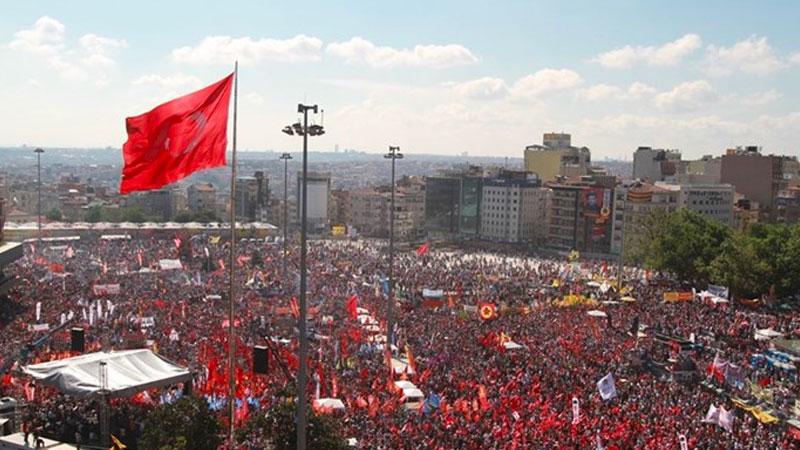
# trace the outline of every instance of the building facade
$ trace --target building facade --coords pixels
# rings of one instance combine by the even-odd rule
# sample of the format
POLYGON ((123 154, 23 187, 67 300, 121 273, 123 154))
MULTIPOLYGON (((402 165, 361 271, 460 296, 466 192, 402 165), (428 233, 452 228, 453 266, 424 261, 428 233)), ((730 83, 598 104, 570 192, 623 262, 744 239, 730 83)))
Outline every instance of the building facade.
POLYGON ((633 165, 633 178, 652 183, 659 181, 663 181, 669 177, 674 176, 679 171, 678 166, 681 160, 681 156, 680 152, 676 150, 660 149, 655 149, 648 147, 640 147, 634 152, 633 165))
POLYGON ((425 177, 424 198, 425 215, 424 220, 426 230, 433 235, 450 237, 455 235, 470 236, 476 236, 480 233, 481 215, 481 200, 483 183, 486 176, 491 175, 494 171, 475 166, 469 166, 461 169, 442 171, 439 175, 425 177))
POLYGON ((563 133, 546 133, 543 137, 543 145, 536 144, 527 146, 524 152, 524 167, 526 171, 535 173, 543 183, 555 181, 558 176, 565 176, 569 177, 586 175, 589 171, 591 157, 589 148, 583 147, 572 147, 571 142, 571 135, 563 133))
POLYGON ((645 182, 635 181, 625 185, 617 186, 614 190, 614 204, 612 230, 611 252, 618 255, 621 251, 623 239, 630 239, 641 232, 643 224, 649 215, 658 210, 668 213, 677 210, 680 190, 678 186, 670 185, 666 187, 653 185, 645 182))
POLYGON ((615 177, 603 175, 597 176, 584 176, 548 184, 552 191, 547 246, 560 251, 577 250, 581 252, 598 253, 609 253, 611 249, 612 213, 614 200, 613 191, 616 184, 615 177))
POLYGON ((773 217, 775 213, 776 202, 779 192, 787 188, 787 182, 784 178, 783 168, 784 158, 780 156, 768 155, 762 155, 758 147, 750 146, 729 149, 721 159, 721 182, 733 185, 736 192, 745 196, 749 199, 759 203, 762 213, 766 217, 773 217))
POLYGON ((187 190, 187 203, 189 211, 196 213, 208 212, 212 213, 216 213, 217 204, 216 200, 217 190, 211 183, 195 183, 197 184, 190 185, 187 190))
POLYGON ((264 221, 267 219, 268 189, 268 180, 261 171, 256 171, 253 177, 237 177, 236 182, 235 204, 237 220, 252 222, 255 221, 264 221))
MULTIPOLYGON (((734 188, 731 184, 682 184, 677 187, 680 191, 678 202, 679 208, 685 208, 699 213, 733 227, 734 188)), ((675 185, 656 183, 657 187, 670 188, 675 185)))
POLYGON ((541 186, 540 180, 534 175, 524 172, 520 175, 508 173, 503 173, 498 177, 484 180, 482 192, 482 201, 480 237, 487 240, 509 243, 521 243, 540 244, 546 239, 548 226, 549 204, 551 190, 541 186))
MULTIPOLYGON (((306 210, 308 231, 312 233, 319 234, 327 233, 329 226, 329 210, 331 186, 331 178, 330 173, 314 172, 308 172, 307 189, 308 187, 307 198, 308 204, 306 210)), ((297 172, 297 191, 298 195, 297 208, 297 222, 300 224, 303 205, 302 204, 302 192, 303 176, 302 172, 297 172)))
MULTIPOLYGON (((351 224, 361 236, 386 238, 390 235, 391 205, 391 186, 382 186, 377 188, 371 187, 355 190, 350 193, 352 218, 351 224)), ((395 193, 394 224, 394 238, 401 241, 415 240, 423 236, 425 229, 425 194, 426 186, 421 179, 414 177, 405 177, 398 181, 395 193)))

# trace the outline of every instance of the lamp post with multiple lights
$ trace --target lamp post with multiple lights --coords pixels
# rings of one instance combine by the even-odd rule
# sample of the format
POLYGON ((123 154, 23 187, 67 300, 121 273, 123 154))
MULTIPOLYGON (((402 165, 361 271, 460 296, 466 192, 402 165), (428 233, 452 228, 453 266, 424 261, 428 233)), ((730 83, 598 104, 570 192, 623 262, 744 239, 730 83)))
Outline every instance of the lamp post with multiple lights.
POLYGON ((299 352, 299 369, 297 381, 298 398, 297 421, 297 450, 306 450, 307 406, 306 386, 307 382, 307 365, 308 343, 306 318, 307 312, 306 292, 307 288, 306 272, 307 240, 307 163, 308 136, 319 136, 325 133, 323 126, 314 124, 308 126, 308 112, 311 111, 316 114, 319 110, 317 105, 308 105, 298 104, 297 112, 303 114, 303 123, 297 122, 290 126, 284 127, 283 132, 290 135, 298 135, 303 137, 302 171, 300 241, 300 278, 299 309, 300 315, 298 323, 300 345, 299 352))
POLYGON ((387 328, 387 344, 390 349, 394 342, 394 280, 393 273, 394 251, 394 230, 395 208, 395 164, 397 159, 402 159, 403 157, 398 146, 389 146, 389 152, 383 156, 387 159, 391 159, 391 189, 389 247, 388 289, 387 328))
POLYGON ((288 160, 293 159, 290 153, 283 153, 279 158, 284 161, 284 187, 283 210, 283 289, 285 293, 288 285, 287 270, 287 265, 288 251, 287 247, 288 229, 288 160))

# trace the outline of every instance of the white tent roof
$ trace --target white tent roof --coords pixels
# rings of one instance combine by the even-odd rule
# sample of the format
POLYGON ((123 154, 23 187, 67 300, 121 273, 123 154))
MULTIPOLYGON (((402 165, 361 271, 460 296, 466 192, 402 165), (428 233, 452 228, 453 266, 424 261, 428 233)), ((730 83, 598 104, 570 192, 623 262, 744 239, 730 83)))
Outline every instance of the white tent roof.
POLYGON ((401 390, 410 389, 417 389, 417 386, 412 383, 412 382, 405 380, 397 380, 399 381, 394 381, 394 383, 395 387, 401 390))
POLYGON ((504 348, 507 350, 523 349, 524 347, 521 345, 517 343, 512 341, 508 341, 503 344, 504 348))
POLYGON ((411 399, 424 398, 424 394, 423 393, 420 389, 416 388, 412 388, 408 389, 403 389, 403 396, 407 399, 411 399))
POLYGON ((58 388, 63 393, 79 397, 84 397, 96 394, 102 389, 100 381, 100 363, 105 361, 107 370, 107 388, 112 397, 123 397, 132 395, 142 390, 190 380, 191 374, 188 369, 173 364, 148 349, 135 349, 115 352, 100 352, 23 367, 23 371, 40 383, 58 388))
POLYGON ((607 315, 604 311, 596 310, 591 310, 586 313, 589 315, 595 317, 607 317, 607 315))

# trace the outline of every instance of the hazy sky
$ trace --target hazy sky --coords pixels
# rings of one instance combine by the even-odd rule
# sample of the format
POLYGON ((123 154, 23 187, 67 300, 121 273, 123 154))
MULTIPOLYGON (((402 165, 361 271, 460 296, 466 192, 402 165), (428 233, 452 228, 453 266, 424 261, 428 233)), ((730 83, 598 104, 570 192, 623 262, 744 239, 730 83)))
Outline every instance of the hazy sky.
POLYGON ((316 149, 351 148, 383 152, 388 145, 400 145, 404 152, 521 156, 524 145, 540 142, 542 132, 562 130, 573 134, 573 144, 591 147, 594 159, 628 157, 639 144, 680 149, 689 157, 720 152, 729 145, 762 144, 767 152, 797 154, 800 129, 800 3, 793 1, 472 1, 395 1, 355 0, 339 2, 193 1, 55 1, 5 2, 0 19, 0 145, 80 146, 120 146, 125 139, 124 117, 147 111, 161 102, 215 81, 232 71, 234 59, 240 60, 239 139, 241 149, 295 149, 300 142, 278 131, 294 120, 297 102, 315 102, 325 109, 326 135, 312 142, 316 149))

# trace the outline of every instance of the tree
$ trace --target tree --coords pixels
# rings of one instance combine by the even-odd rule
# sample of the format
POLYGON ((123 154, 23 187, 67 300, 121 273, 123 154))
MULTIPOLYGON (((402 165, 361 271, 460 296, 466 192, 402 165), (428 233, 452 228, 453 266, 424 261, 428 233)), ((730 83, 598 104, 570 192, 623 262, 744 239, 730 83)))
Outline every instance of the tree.
POLYGON ((139 207, 133 206, 135 207, 128 207, 122 210, 122 221, 129 222, 138 223, 142 223, 148 220, 145 215, 139 207))
POLYGON ((734 234, 722 247, 720 254, 712 265, 715 282, 729 286, 736 296, 754 297, 773 292, 779 297, 795 296, 800 290, 800 226, 789 227, 783 224, 756 224, 750 225, 747 231, 734 234))
MULTIPOLYGON (((250 439, 256 439, 270 442, 275 450, 293 450, 297 447, 295 418, 296 412, 295 404, 291 401, 286 401, 275 406, 264 413, 258 412, 251 415, 244 427, 237 431, 237 442, 243 442, 250 439)), ((307 430, 307 446, 312 449, 319 450, 345 450, 349 448, 345 440, 339 433, 342 427, 333 416, 325 415, 319 415, 309 409, 309 420, 307 430)))
POLYGON ((62 215, 61 211, 57 208, 54 207, 47 211, 45 215, 46 219, 52 221, 61 221, 62 219, 62 215))
POLYGON ((649 241, 643 251, 645 265, 653 269, 667 271, 674 274, 681 281, 704 285, 711 280, 711 263, 717 256, 723 243, 729 238, 730 230, 726 225, 690 210, 682 209, 662 216, 658 222, 650 223, 652 228, 646 233, 649 241))
POLYGON ((191 221, 192 221, 192 217, 191 213, 185 211, 180 213, 179 213, 174 217, 174 221, 180 223, 187 223, 191 221))
POLYGON ((144 431, 139 441, 139 448, 159 450, 216 450, 221 443, 220 435, 222 428, 220 423, 209 409, 207 402, 201 397, 182 397, 173 404, 162 404, 148 414, 144 424, 144 431))
POLYGON ((659 231, 659 227, 668 213, 662 209, 655 209, 639 220, 628 220, 632 223, 624 223, 624 256, 625 264, 636 266, 640 266, 644 265, 651 246, 654 241, 656 233, 659 231))
POLYGON ((88 208, 85 218, 86 222, 95 223, 102 221, 103 216, 102 207, 97 205, 88 208))
POLYGON ((735 297, 754 297, 767 292, 771 277, 771 269, 758 255, 758 242, 746 233, 737 232, 724 242, 717 257, 712 262, 711 266, 712 278, 715 283, 727 286, 735 297))

